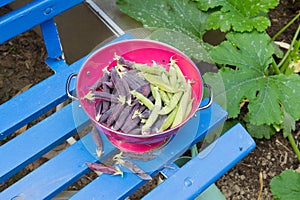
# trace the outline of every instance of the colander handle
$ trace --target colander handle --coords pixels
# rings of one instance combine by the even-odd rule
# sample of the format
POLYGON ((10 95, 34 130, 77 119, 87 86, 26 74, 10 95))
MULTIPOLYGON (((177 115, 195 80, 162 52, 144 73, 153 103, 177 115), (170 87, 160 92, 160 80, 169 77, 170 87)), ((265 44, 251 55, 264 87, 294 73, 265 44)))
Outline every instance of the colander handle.
POLYGON ((73 100, 79 100, 77 97, 73 96, 70 92, 70 84, 72 79, 76 77, 77 77, 78 74, 73 73, 68 77, 66 85, 66 92, 69 98, 71 98, 73 100))
POLYGON ((211 86, 207 84, 202 85, 207 88, 209 91, 209 100, 207 104, 203 106, 198 107, 197 110, 197 111, 205 109, 211 106, 211 105, 213 101, 213 94, 211 86))

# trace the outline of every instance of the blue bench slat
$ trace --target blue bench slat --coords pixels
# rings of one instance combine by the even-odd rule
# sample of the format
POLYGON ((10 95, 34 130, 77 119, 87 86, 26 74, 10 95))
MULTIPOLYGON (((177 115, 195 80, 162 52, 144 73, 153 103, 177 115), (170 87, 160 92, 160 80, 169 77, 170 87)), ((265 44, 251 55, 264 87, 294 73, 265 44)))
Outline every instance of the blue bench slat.
POLYGON ((0 17, 0 30, 1 34, 0 39, 0 43, 2 43, 38 25, 45 21, 46 21, 52 18, 84 1, 82 0, 68 0, 61 4, 61 0, 40 0, 31 2, 20 8, 12 11, 7 14, 0 17))
POLYGON ((251 137, 241 125, 237 124, 207 148, 201 152, 194 158, 186 164, 172 176, 159 185, 146 195, 143 199, 161 199, 166 197, 172 199, 193 199, 196 197, 213 183, 238 162, 252 150, 254 149, 255 143, 251 137))
MULTIPOLYGON (((49 199, 56 195, 74 182, 84 174, 88 172, 89 170, 85 162, 94 162, 98 159, 89 151, 87 149, 84 143, 90 143, 94 142, 93 141, 90 133, 81 139, 41 166, 11 186, 7 189, 0 193, 0 199, 10 199, 15 196, 23 197, 23 199, 49 199)), ((104 154, 102 155, 100 160, 104 160, 109 158, 107 157, 117 149, 108 142, 107 138, 103 137, 104 149, 104 154)))
POLYGON ((81 176, 88 170, 84 162, 89 161, 93 162, 96 159, 86 150, 80 141, 74 144, 70 147, 65 150, 62 154, 60 154, 44 164, 16 183, 7 189, 0 193, 0 199, 11 199, 14 197, 18 196, 22 199, 50 199, 81 176))
POLYGON ((70 74, 78 71, 80 67, 83 60, 81 60, 75 63, 70 67, 63 70, 58 73, 51 76, 39 83, 35 85, 26 91, 6 102, 0 106, 1 119, 0 134, 0 139, 2 139, 36 118, 54 107, 68 98, 65 91, 66 80, 70 74))
POLYGON ((0 7, 4 6, 8 4, 14 0, 1 0, 0 5, 0 7))
MULTIPOLYGON (((146 171, 150 172, 153 176, 158 171, 156 170, 161 170, 164 166, 171 162, 183 153, 189 148, 192 140, 199 141, 205 134, 206 136, 208 130, 225 120, 227 113, 217 104, 213 103, 211 107, 205 110, 203 110, 197 113, 197 117, 190 120, 187 123, 176 135, 171 143, 164 147, 163 153, 158 157, 150 161, 145 162, 141 161, 135 161, 136 164, 146 171), (197 125, 194 124, 199 122, 200 118, 202 126, 199 126, 197 130, 197 125), (199 131, 197 135, 192 134, 193 131, 199 131), (189 139, 189 133, 194 137, 189 139), (215 112, 220 114, 217 115, 211 114, 215 112), (187 142, 186 139, 187 138, 191 141, 187 142)), ((111 179, 116 181, 110 184, 110 179, 112 177, 108 176, 102 175, 86 186, 81 190, 71 197, 72 200, 77 199, 124 199, 129 195, 137 188, 142 184, 146 182, 130 173, 125 173, 124 178, 116 179, 118 178, 111 179), (110 187, 99 187, 99 185, 114 185, 110 187)))
MULTIPOLYGON (((6 102, 0 106, 0 139, 2 139, 20 128, 57 105, 67 99, 67 96, 65 91, 66 81, 68 77, 71 73, 76 73, 78 72, 87 56, 74 63, 68 67, 62 69, 57 73, 37 84, 28 90, 6 102)), ((110 42, 114 42, 126 39, 132 39, 132 36, 129 34, 125 34, 110 42)), ((53 60, 49 59, 48 62, 53 65, 53 60)), ((74 90, 75 86, 71 85, 70 89, 74 90)), ((63 61, 59 61, 58 64, 61 65, 63 61)))
POLYGON ((72 109, 73 105, 69 104, 46 119, 29 129, 25 132, 0 147, 0 158, 1 162, 0 166, 0 182, 5 180, 47 152, 73 135, 76 131, 76 126, 84 124, 88 122, 88 118, 85 114, 77 113, 77 116, 81 114, 80 118, 81 120, 79 125, 79 120, 77 120, 78 125, 74 123, 72 109), (8 154, 14 156, 7 157, 8 154))

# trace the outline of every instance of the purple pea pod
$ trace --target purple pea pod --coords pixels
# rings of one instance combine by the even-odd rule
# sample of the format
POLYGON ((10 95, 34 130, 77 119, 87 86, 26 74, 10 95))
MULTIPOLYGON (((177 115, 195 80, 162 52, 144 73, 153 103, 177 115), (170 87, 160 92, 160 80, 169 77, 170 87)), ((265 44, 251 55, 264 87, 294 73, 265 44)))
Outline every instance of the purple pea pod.
POLYGON ((119 101, 119 100, 118 96, 117 96, 113 94, 111 94, 107 92, 102 92, 96 91, 92 93, 92 98, 100 100, 105 101, 116 103, 120 102, 119 101))
POLYGON ((130 114, 130 112, 132 108, 130 106, 126 106, 122 111, 120 114, 113 127, 115 130, 119 130, 122 126, 127 118, 130 114))
POLYGON ((114 167, 106 165, 101 163, 97 163, 85 162, 86 165, 92 170, 97 172, 101 172, 106 174, 119 175, 123 176, 123 172, 117 167, 114 167))
POLYGON ((160 115, 156 121, 151 127, 150 130, 151 128, 151 134, 155 134, 155 133, 159 132, 159 130, 161 126, 167 117, 167 115, 160 115))
POLYGON ((107 82, 103 82, 103 88, 106 86, 107 89, 106 89, 104 89, 102 90, 107 92, 107 90, 109 91, 109 90, 114 88, 114 86, 113 82, 109 81, 105 81, 107 82))
POLYGON ((139 110, 140 106, 141 105, 137 104, 133 106, 132 107, 132 108, 129 115, 122 126, 121 129, 122 132, 127 133, 138 125, 140 121, 140 118, 137 117, 133 119, 134 114, 139 110))
POLYGON ((109 127, 113 125, 113 124, 117 119, 124 108, 125 105, 121 103, 118 103, 115 107, 113 111, 112 110, 112 114, 108 117, 106 124, 109 127))
POLYGON ((100 134, 94 126, 92 129, 92 138, 97 148, 96 150, 97 156, 97 157, 101 157, 101 156, 103 153, 103 144, 102 139, 100 134))
POLYGON ((109 109, 102 114, 99 120, 99 122, 104 123, 106 122, 109 117, 112 113, 114 109, 115 105, 111 105, 109 109))
POLYGON ((95 107, 95 117, 96 121, 99 121, 100 118, 102 113, 103 101, 99 101, 94 104, 96 104, 95 107))
POLYGON ((136 91, 142 94, 146 97, 150 94, 151 90, 150 85, 148 82, 147 84, 143 85, 138 88, 137 89, 136 91))
POLYGON ((136 127, 138 128, 134 128, 128 132, 129 134, 134 135, 141 135, 142 133, 142 131, 140 127, 136 127))
POLYGON ((130 69, 132 69, 132 67, 134 63, 131 61, 124 59, 124 57, 120 56, 119 60, 118 58, 118 63, 130 69))
POLYGON ((117 154, 113 159, 117 162, 115 163, 125 167, 138 176, 144 180, 150 180, 153 178, 143 170, 137 165, 131 161, 123 159, 123 157, 122 152, 121 154, 117 154))

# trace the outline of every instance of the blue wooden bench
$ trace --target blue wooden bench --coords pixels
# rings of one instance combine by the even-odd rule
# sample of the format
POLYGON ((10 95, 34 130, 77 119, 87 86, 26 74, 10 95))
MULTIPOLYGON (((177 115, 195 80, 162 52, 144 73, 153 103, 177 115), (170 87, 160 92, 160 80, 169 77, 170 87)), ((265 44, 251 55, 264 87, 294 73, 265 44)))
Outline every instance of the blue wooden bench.
MULTIPOLYGON (((191 119, 164 148, 161 155, 150 161, 135 161, 142 169, 152 169, 147 171, 152 177, 161 172, 167 179, 146 195, 143 199, 161 199, 165 197, 176 199, 193 199, 202 193, 220 177, 244 157, 255 147, 255 143, 243 127, 239 123, 224 134, 181 168, 174 164, 175 160, 219 125, 226 120, 227 112, 214 102, 210 107, 197 113, 197 117, 191 119), (186 134, 193 134, 193 139, 187 139, 186 134)), ((69 0, 63 2, 59 0, 35 0, 0 17, 0 44, 36 26, 40 25, 48 54, 48 58, 44 61, 56 72, 52 76, 35 85, 23 93, 0 105, 0 139, 3 139, 64 101, 68 99, 65 89, 66 82, 69 75, 78 72, 86 57, 79 60, 69 65, 64 60, 58 33, 53 17, 83 2, 83 0, 69 0)), ((103 134, 104 150, 105 154, 99 159, 88 151, 87 144, 93 145, 92 135, 88 134, 39 167, 0 193, 0 199, 13 199, 18 197, 22 199, 51 199, 89 172, 89 168, 84 164, 88 161, 90 162, 105 161, 118 150, 111 145, 103 134)), ((74 101, 6 143, 0 147, 0 182, 6 181, 18 172, 77 133, 77 128, 87 126, 89 121, 86 115, 78 110, 76 124, 73 118, 73 108, 79 103, 74 101)), ((135 192, 146 182, 132 173, 126 173, 123 177, 104 174, 96 178, 90 183, 73 195, 69 199, 124 199, 135 192)), ((131 35, 125 34, 110 42, 128 39, 132 39, 131 35)), ((0 7, 9 3, 13 0, 1 0, 0 7)), ((76 89, 72 84, 70 90, 76 89)), ((205 105, 207 99, 202 102, 205 105)))

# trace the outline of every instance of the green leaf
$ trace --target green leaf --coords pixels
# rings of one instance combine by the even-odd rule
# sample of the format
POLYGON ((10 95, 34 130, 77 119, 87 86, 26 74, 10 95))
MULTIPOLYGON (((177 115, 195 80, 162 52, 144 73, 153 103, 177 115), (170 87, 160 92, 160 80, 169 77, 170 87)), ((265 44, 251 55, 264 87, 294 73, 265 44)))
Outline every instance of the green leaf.
POLYGON ((200 11, 197 7, 197 3, 191 1, 183 0, 123 0, 117 0, 116 3, 120 10, 140 22, 146 27, 153 28, 165 28, 178 31, 183 33, 192 37, 202 38, 203 34, 206 32, 205 26, 206 20, 209 14, 205 12, 200 11))
POLYGON ((270 183, 271 192, 275 197, 275 199, 282 200, 299 200, 300 194, 300 174, 297 172, 293 170, 285 170, 279 175, 273 178, 270 183))
POLYGON ((283 127, 283 133, 284 137, 287 137, 290 133, 291 135, 292 130, 295 130, 295 121, 291 116, 290 114, 285 111, 285 109, 283 109, 284 116, 283 127))
POLYGON ((199 0, 198 5, 200 9, 206 11, 210 8, 222 7, 221 9, 214 12, 210 15, 207 21, 207 29, 219 29, 224 32, 230 31, 231 29, 238 32, 252 31, 255 30, 260 31, 265 31, 267 27, 271 25, 270 21, 265 13, 267 13, 270 9, 274 8, 278 5, 279 1, 277 0, 246 0, 242 1, 230 0, 217 0, 213 1, 209 0, 199 0))
POLYGON ((219 96, 226 99, 227 109, 229 118, 235 118, 240 112, 240 103, 246 98, 249 102, 248 106, 249 112, 249 122, 254 125, 271 124, 281 124, 284 119, 284 114, 281 108, 282 105, 288 114, 296 121, 300 118, 300 105, 298 102, 300 98, 300 93, 296 91, 300 88, 300 76, 296 74, 290 75, 269 75, 265 72, 272 60, 272 54, 274 54, 274 49, 269 37, 266 33, 250 32, 252 33, 230 33, 226 35, 227 41, 222 42, 219 46, 212 49, 210 55, 213 61, 219 64, 223 64, 237 67, 234 69, 226 67, 221 68, 216 76, 209 73, 204 75, 204 80, 214 88, 218 93, 213 92, 218 100, 219 96), (223 81, 224 89, 222 92, 218 87, 223 81))
POLYGON ((265 138, 266 139, 270 139, 272 135, 276 134, 275 129, 268 125, 254 125, 249 123, 248 122, 246 126, 249 133, 252 137, 259 139, 265 138))
POLYGON ((212 62, 208 53, 207 49, 211 47, 206 44, 201 40, 200 39, 192 38, 187 35, 180 32, 174 31, 168 29, 160 28, 162 29, 158 29, 151 34, 149 38, 153 40, 156 40, 170 45, 178 49, 183 52, 183 53, 189 57, 198 61, 202 61, 210 63, 212 62))

